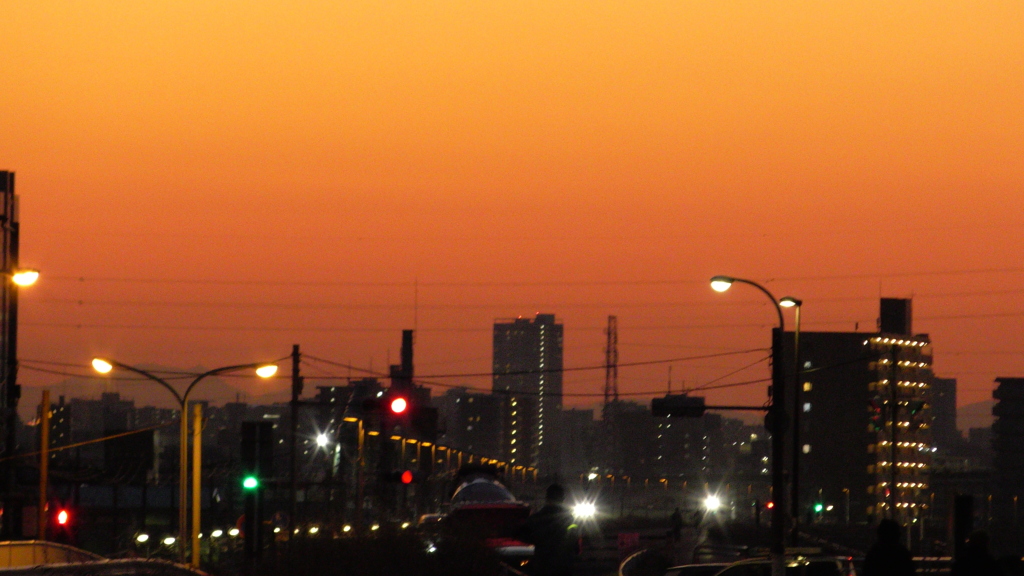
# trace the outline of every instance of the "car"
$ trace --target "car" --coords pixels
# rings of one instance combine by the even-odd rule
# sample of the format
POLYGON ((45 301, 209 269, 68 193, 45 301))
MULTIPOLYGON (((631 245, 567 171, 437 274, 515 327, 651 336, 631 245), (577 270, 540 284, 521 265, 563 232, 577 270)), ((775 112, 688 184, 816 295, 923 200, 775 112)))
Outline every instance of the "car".
MULTIPOLYGON (((841 556, 837 557, 829 556, 786 556, 786 576, 856 576, 852 557, 841 556)), ((735 562, 719 572, 714 576, 771 576, 771 560, 767 558, 758 558, 735 562)))
POLYGON ((704 564, 696 564, 682 565, 669 568, 665 571, 664 576, 714 576, 730 565, 729 563, 706 563, 704 564))

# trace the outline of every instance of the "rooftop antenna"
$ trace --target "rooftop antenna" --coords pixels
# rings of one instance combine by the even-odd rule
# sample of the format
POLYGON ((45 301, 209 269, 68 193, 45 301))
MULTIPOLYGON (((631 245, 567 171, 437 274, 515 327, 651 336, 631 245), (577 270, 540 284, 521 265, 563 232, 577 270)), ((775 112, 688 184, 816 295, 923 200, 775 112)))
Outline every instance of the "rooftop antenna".
POLYGON ((607 338, 605 351, 606 357, 605 368, 606 366, 606 377, 604 393, 604 398, 603 417, 607 418, 610 404, 618 402, 617 372, 618 364, 617 337, 617 317, 611 314, 608 318, 608 324, 606 332, 607 338))

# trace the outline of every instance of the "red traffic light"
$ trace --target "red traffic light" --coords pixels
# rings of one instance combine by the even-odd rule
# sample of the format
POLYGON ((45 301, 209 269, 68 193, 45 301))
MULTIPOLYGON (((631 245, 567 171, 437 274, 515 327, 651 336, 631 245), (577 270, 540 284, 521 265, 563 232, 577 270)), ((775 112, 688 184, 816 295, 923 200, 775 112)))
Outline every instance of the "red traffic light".
POLYGON ((400 480, 403 484, 411 484, 415 478, 413 474, 410 470, 406 470, 401 473, 400 480))
POLYGON ((61 509, 58 513, 56 517, 57 525, 64 526, 68 524, 70 516, 67 510, 61 509))
POLYGON ((390 409, 393 414, 401 414, 405 412, 408 407, 408 403, 405 398, 401 397, 397 397, 392 399, 389 405, 390 409))
POLYGON ((774 502, 770 501, 766 503, 765 506, 768 509, 773 509, 774 507, 774 502))

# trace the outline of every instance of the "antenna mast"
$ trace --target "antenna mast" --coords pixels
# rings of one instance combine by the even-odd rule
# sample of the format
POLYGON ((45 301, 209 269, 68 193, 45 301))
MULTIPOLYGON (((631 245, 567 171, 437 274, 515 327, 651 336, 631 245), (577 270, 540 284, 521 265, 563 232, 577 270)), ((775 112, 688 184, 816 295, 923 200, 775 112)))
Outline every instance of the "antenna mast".
POLYGON ((608 318, 608 324, 606 332, 607 336, 607 340, 605 352, 606 356, 606 376, 604 394, 604 415, 606 418, 609 410, 609 405, 619 400, 618 395, 617 376, 618 372, 617 327, 617 317, 611 314, 608 318))

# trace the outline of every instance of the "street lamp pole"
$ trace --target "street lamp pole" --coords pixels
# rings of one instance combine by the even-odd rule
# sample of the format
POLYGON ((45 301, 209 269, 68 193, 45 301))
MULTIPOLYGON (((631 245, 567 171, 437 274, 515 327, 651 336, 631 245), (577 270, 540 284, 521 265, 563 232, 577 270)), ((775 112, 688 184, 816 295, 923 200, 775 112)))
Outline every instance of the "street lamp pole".
POLYGON ((772 496, 774 505, 771 516, 771 535, 770 552, 772 567, 772 576, 785 576, 785 543, 787 508, 785 504, 786 492, 784 467, 785 397, 785 372, 783 364, 783 336, 785 328, 783 313, 778 301, 770 291, 754 281, 723 276, 716 276, 711 279, 711 287, 720 293, 727 290, 735 283, 742 283, 755 287, 767 296, 776 309, 779 326, 772 331, 772 387, 771 402, 768 413, 769 432, 772 436, 772 496))
MULTIPOLYGON (((180 407, 179 490, 178 529, 179 559, 182 564, 186 562, 185 544, 189 535, 188 530, 188 417, 188 401, 191 393, 199 383, 208 377, 245 369, 256 369, 258 377, 269 378, 276 373, 277 365, 265 363, 254 363, 221 367, 197 375, 187 387, 182 395, 165 380, 145 370, 108 359, 95 358, 92 362, 94 369, 101 373, 109 373, 114 367, 136 373, 161 385, 173 395, 180 407)), ((193 553, 192 564, 198 569, 198 547, 193 553)), ((196 540, 200 524, 196 522, 193 531, 196 535, 192 540, 196 540)), ((201 488, 197 485, 193 488, 197 491, 201 488)))
POLYGON ((779 305, 786 308, 795 308, 795 321, 793 355, 794 366, 793 370, 794 380, 792 410, 792 453, 791 476, 791 512, 792 524, 790 545, 794 547, 799 546, 799 529, 800 515, 799 486, 801 443, 799 422, 802 409, 801 397, 802 385, 802 367, 800 355, 800 345, 801 313, 802 301, 789 295, 779 300, 779 305))

